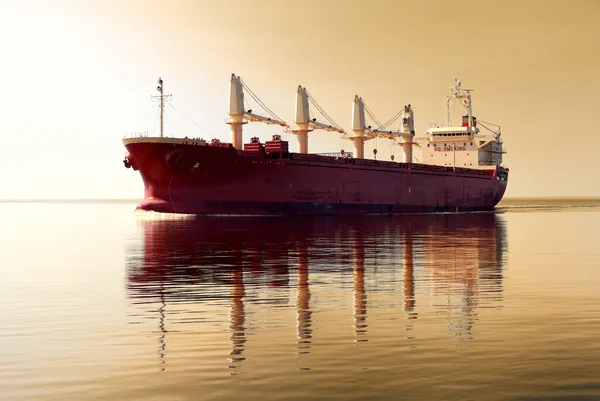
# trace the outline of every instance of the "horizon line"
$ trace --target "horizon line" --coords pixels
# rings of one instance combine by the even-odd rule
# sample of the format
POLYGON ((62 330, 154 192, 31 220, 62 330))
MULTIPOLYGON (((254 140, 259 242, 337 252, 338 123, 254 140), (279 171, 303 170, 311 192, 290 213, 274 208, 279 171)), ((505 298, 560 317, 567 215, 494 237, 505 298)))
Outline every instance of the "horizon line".
MULTIPOLYGON (((75 203, 79 202, 83 203, 106 202, 139 202, 143 200, 143 198, 4 198, 0 198, 0 203, 75 203)), ((585 195, 583 196, 518 196, 504 197, 499 203, 509 200, 600 200, 600 196, 585 195)))

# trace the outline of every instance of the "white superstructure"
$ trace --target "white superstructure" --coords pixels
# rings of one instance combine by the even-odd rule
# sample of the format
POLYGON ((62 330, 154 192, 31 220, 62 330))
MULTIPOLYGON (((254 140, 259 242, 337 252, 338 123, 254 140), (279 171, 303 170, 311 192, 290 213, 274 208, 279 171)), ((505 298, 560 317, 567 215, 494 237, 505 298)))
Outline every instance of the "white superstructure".
POLYGON ((455 80, 455 86, 450 88, 449 92, 446 96, 446 126, 434 126, 429 128, 426 133, 426 137, 419 144, 422 150, 423 163, 428 164, 451 167, 459 167, 487 169, 502 164, 503 144, 501 138, 500 127, 496 125, 479 121, 472 115, 471 90, 461 88, 461 81, 455 80), (458 126, 452 126, 452 108, 458 102, 466 111, 462 118, 462 124, 458 126), (481 132, 478 125, 486 129, 486 133, 481 132), (486 125, 492 125, 493 129, 486 125))

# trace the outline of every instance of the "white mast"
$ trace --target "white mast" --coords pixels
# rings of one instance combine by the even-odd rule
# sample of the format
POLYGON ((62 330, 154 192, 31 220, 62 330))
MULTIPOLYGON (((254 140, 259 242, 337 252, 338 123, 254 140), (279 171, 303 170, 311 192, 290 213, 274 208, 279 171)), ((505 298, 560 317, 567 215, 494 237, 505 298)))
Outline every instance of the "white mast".
POLYGON ((365 121, 365 117, 364 104, 362 98, 355 94, 353 105, 353 129, 354 136, 348 138, 354 142, 355 152, 355 157, 360 159, 364 158, 364 142, 367 140, 372 139, 372 137, 366 137, 365 132, 367 129, 365 121))
POLYGON ((451 100, 459 100, 466 107, 468 119, 468 126, 473 128, 473 121, 471 99, 471 89, 462 89, 461 86, 462 85, 459 80, 455 79, 455 86, 450 88, 450 92, 446 97, 446 126, 451 128, 452 124, 452 118, 451 113, 452 109, 451 100))
POLYGON ((308 154, 308 133, 312 131, 309 126, 309 109, 308 96, 305 88, 298 84, 296 102, 296 129, 291 132, 297 135, 298 141, 298 152, 302 154, 308 154))
POLYGON ((322 129, 328 131, 338 132, 344 135, 346 134, 344 130, 335 124, 331 118, 329 118, 323 110, 309 94, 305 87, 299 85, 297 89, 296 106, 296 129, 291 131, 298 136, 298 147, 299 153, 305 154, 308 153, 308 133, 315 129, 322 129), (310 119, 309 98, 313 103, 313 104, 331 124, 321 123, 314 118, 310 119))
POLYGON ((402 122, 402 144, 404 156, 403 162, 408 163, 412 163, 413 155, 412 153, 413 149, 413 139, 415 135, 414 124, 414 115, 413 110, 410 104, 404 107, 404 112, 402 122))
POLYGON ((159 78, 158 83, 159 84, 157 88, 160 94, 160 137, 163 137, 164 127, 164 108, 163 87, 163 82, 161 78, 159 78))
POLYGON ((164 95, 163 81, 159 76, 157 90, 161 94, 158 96, 152 96, 152 100, 158 100, 160 109, 160 137, 164 137, 164 104, 165 100, 169 100, 172 95, 164 95))
POLYGON ((244 121, 244 103, 242 85, 240 77, 232 73, 230 81, 230 103, 229 112, 230 120, 227 122, 231 127, 232 144, 235 149, 242 150, 243 146, 242 126, 248 123, 244 121))
POLYGON ((229 112, 230 120, 226 123, 231 125, 232 141, 234 149, 242 150, 243 146, 242 127, 248 123, 244 119, 254 122, 262 122, 268 124, 274 124, 279 125, 285 128, 289 128, 289 125, 278 117, 262 103, 250 89, 244 84, 239 76, 232 74, 230 81, 230 103, 229 112), (260 105, 264 108, 266 112, 273 117, 266 117, 252 112, 252 110, 244 110, 244 88, 246 88, 252 98, 260 105))

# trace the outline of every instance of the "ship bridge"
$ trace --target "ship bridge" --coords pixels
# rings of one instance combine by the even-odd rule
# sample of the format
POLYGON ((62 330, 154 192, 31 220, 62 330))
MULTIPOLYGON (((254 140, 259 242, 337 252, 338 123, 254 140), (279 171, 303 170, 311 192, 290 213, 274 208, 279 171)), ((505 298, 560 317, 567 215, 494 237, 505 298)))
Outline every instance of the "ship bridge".
POLYGON ((447 127, 443 128, 432 128, 427 131, 425 142, 421 147, 423 154, 423 163, 451 167, 484 168, 493 167, 502 163, 502 154, 506 153, 503 149, 503 145, 499 134, 487 135, 472 127, 447 127))
POLYGON ((436 125, 428 128, 424 142, 420 144, 423 156, 423 163, 449 167, 461 167, 488 169, 502 164, 502 154, 506 153, 503 149, 503 144, 501 138, 500 127, 494 124, 478 121, 472 112, 471 89, 462 89, 460 81, 456 80, 455 84, 446 96, 446 113, 447 117, 445 126, 436 125), (462 117, 462 126, 452 126, 451 117, 452 106, 457 102, 463 106, 465 113, 462 117), (480 130, 478 125, 484 128, 486 132, 480 130))

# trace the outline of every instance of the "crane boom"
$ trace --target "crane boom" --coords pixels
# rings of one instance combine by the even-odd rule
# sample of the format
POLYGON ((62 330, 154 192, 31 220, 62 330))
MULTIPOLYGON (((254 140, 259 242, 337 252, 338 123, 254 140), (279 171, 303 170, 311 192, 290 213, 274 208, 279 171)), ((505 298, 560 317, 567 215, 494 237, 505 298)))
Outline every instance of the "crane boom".
POLYGON ((345 130, 341 128, 336 127, 329 125, 316 121, 313 120, 308 123, 310 128, 317 129, 321 129, 326 131, 337 132, 342 134, 346 134, 345 130))
POLYGON ((365 128, 365 134, 370 137, 376 138, 395 139, 401 138, 405 136, 411 136, 411 134, 407 134, 400 131, 387 131, 371 129, 367 128, 366 130, 365 128))
POLYGON ((262 116, 258 114, 248 111, 244 113, 244 118, 249 121, 256 122, 262 122, 268 124, 274 124, 289 128, 289 126, 286 122, 269 117, 262 116))

